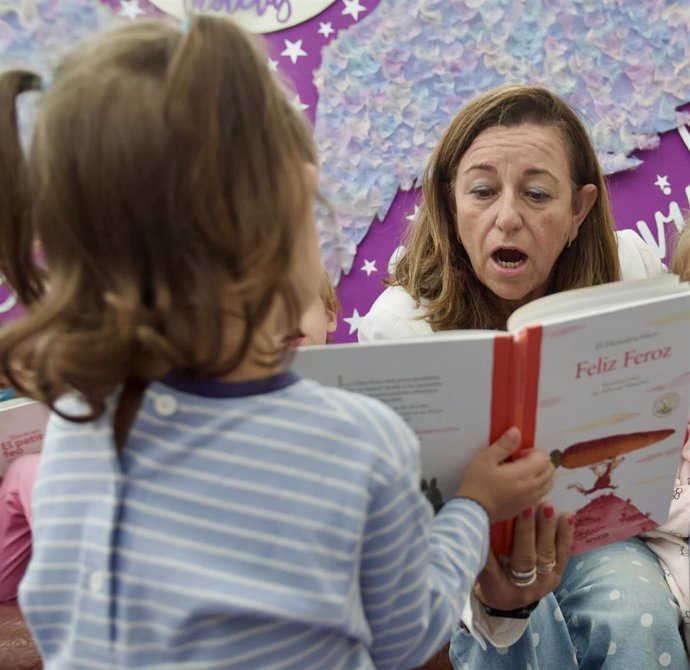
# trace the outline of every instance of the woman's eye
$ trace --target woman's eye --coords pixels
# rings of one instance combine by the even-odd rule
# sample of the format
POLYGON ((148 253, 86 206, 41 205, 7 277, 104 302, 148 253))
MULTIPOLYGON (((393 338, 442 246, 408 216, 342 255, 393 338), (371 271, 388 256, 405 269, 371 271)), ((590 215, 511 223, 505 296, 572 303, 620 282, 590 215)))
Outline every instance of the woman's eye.
POLYGON ((526 193, 528 198, 535 202, 541 202, 547 200, 550 196, 546 193, 542 191, 530 190, 526 193))
POLYGON ((484 186, 479 186, 472 188, 471 193, 481 199, 487 199, 493 195, 493 191, 491 188, 484 186))

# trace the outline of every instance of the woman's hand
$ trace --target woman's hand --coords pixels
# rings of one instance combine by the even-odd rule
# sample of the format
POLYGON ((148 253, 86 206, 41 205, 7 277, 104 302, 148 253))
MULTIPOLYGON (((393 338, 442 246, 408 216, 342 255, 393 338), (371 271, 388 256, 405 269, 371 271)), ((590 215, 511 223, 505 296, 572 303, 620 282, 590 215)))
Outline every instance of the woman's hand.
POLYGON ((517 517, 515 523, 513 549, 506 565, 500 565, 496 557, 491 553, 484 569, 478 578, 474 592, 482 603, 498 610, 515 610, 526 606, 553 591, 559 584, 569 557, 574 533, 571 514, 564 514, 557 518, 552 505, 545 501, 531 514, 527 511, 517 517), (515 582, 531 582, 532 570, 536 570, 534 581, 525 585, 519 585, 515 582))

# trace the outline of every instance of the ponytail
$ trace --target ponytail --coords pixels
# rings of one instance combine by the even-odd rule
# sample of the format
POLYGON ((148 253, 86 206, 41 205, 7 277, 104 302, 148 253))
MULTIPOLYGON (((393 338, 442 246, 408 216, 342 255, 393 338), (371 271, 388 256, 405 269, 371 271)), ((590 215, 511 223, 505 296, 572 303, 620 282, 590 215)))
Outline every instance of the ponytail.
POLYGON ((36 301, 42 295, 42 279, 33 257, 34 235, 26 160, 21 147, 17 119, 17 98, 22 92, 41 89, 41 78, 34 73, 24 70, 12 70, 0 75, 0 270, 17 294, 21 303, 26 306, 36 301))

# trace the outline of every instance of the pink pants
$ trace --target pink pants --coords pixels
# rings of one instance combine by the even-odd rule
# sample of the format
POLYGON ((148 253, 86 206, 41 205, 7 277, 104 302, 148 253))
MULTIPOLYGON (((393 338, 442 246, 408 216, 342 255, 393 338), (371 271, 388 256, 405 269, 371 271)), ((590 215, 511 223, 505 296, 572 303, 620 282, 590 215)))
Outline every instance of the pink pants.
POLYGON ((19 583, 23 576, 31 556, 32 537, 31 530, 31 493, 35 480, 40 454, 28 454, 18 458, 11 463, 0 484, 0 602, 16 598, 19 583))

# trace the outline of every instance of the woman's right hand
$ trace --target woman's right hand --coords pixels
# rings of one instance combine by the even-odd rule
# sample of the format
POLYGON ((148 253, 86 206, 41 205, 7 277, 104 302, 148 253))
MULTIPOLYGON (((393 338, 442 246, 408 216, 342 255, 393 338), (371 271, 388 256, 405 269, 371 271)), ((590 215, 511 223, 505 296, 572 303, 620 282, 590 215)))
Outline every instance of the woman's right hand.
POLYGON ((521 438, 520 431, 514 427, 509 429, 495 442, 487 448, 480 451, 471 460, 464 473, 462 481, 455 496, 471 498, 481 504, 486 511, 492 523, 513 517, 523 510, 537 504, 548 492, 552 486, 555 469, 549 457, 543 452, 532 449, 520 451, 515 460, 509 460, 519 447, 521 438))
POLYGON ((475 593, 481 602, 497 610, 515 610, 526 606, 540 599, 555 589, 559 584, 569 558, 574 534, 573 516, 567 513, 556 518, 553 506, 545 501, 533 511, 529 510, 519 515, 515 521, 513 546, 510 557, 502 565, 491 551, 486 566, 479 576, 475 588, 475 593), (515 573, 528 574, 535 570, 534 581, 526 586, 516 584, 515 573))

